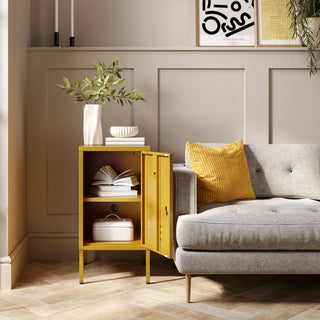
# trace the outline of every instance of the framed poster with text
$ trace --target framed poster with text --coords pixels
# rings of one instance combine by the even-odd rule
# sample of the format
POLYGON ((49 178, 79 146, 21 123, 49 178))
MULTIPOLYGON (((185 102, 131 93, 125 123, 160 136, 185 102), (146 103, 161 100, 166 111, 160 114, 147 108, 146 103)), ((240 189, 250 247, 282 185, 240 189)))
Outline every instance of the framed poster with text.
POLYGON ((254 0, 197 0, 197 46, 255 46, 255 27, 254 29, 255 19, 254 0))

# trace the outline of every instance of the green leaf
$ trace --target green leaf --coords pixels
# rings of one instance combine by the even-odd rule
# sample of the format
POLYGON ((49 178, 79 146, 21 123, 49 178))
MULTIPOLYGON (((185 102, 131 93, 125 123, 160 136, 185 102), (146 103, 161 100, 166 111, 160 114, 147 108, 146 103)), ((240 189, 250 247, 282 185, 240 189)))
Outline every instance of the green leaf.
POLYGON ((110 88, 105 88, 104 91, 106 94, 111 96, 112 94, 109 89, 110 88))
POLYGON ((82 97, 78 97, 74 99, 75 104, 76 103, 83 102, 85 101, 82 97))
POLYGON ((114 80, 114 77, 112 76, 110 76, 108 80, 109 81, 107 82, 112 84, 114 80))
POLYGON ((137 90, 133 89, 129 91, 128 94, 128 95, 132 95, 130 94, 137 92, 135 91, 137 90))
POLYGON ((76 90, 77 89, 79 88, 81 83, 80 80, 78 81, 76 81, 73 86, 76 90))
POLYGON ((82 91, 88 87, 88 85, 84 80, 83 82, 80 89, 82 91))
POLYGON ((71 88, 71 85, 69 79, 65 77, 63 77, 63 81, 65 84, 65 88, 71 88))
POLYGON ((96 91, 92 90, 88 90, 83 93, 86 95, 95 95, 98 93, 96 91))
POLYGON ((107 75, 104 79, 104 84, 106 85, 107 84, 110 77, 110 75, 107 75))
POLYGON ((65 89, 65 86, 61 84, 56 84, 56 86, 61 87, 59 88, 65 89))
POLYGON ((117 57, 116 56, 113 62, 113 68, 116 69, 118 68, 119 61, 117 57))
POLYGON ((114 81, 112 85, 118 85, 125 81, 125 79, 119 79, 115 81, 114 81))
POLYGON ((87 85, 88 86, 92 87, 93 83, 90 79, 86 78, 84 79, 87 85))

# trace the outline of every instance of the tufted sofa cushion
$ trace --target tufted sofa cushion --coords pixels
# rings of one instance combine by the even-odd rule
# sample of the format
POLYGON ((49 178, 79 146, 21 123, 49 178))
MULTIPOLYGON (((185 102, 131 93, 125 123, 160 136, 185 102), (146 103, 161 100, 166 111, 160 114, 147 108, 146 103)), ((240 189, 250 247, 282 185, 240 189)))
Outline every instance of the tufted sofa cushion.
MULTIPOLYGON (((320 145, 310 144, 274 144, 250 145, 244 146, 250 173, 251 182, 257 198, 281 197, 294 198, 307 198, 320 200, 320 145)), ((223 144, 205 143, 199 143, 211 147, 215 147, 223 144)), ((185 153, 185 165, 190 168, 190 164, 187 153, 185 153)))
POLYGON ((219 203, 211 204, 200 207, 203 212, 199 214, 183 215, 178 218, 176 233, 178 246, 184 249, 197 250, 320 250, 320 202, 309 199, 295 199, 273 198, 271 199, 243 200, 232 201, 228 203, 219 203))

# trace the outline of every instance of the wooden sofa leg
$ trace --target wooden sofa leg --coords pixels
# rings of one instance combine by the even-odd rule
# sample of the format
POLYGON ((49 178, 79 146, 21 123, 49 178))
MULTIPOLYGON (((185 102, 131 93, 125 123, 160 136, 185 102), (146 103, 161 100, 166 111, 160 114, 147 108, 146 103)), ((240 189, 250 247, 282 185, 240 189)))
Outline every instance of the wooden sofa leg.
POLYGON ((187 303, 190 303, 191 287, 191 274, 185 274, 186 280, 186 293, 187 303))

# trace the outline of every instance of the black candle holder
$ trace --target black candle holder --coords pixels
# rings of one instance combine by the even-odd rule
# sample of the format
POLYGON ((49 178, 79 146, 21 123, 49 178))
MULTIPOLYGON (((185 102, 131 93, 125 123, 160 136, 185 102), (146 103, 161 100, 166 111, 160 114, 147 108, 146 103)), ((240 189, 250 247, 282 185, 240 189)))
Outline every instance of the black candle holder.
POLYGON ((59 43, 59 32, 54 32, 54 45, 55 47, 59 47, 60 46, 59 43))
POLYGON ((75 37, 74 36, 70 36, 70 47, 75 47, 75 37))

